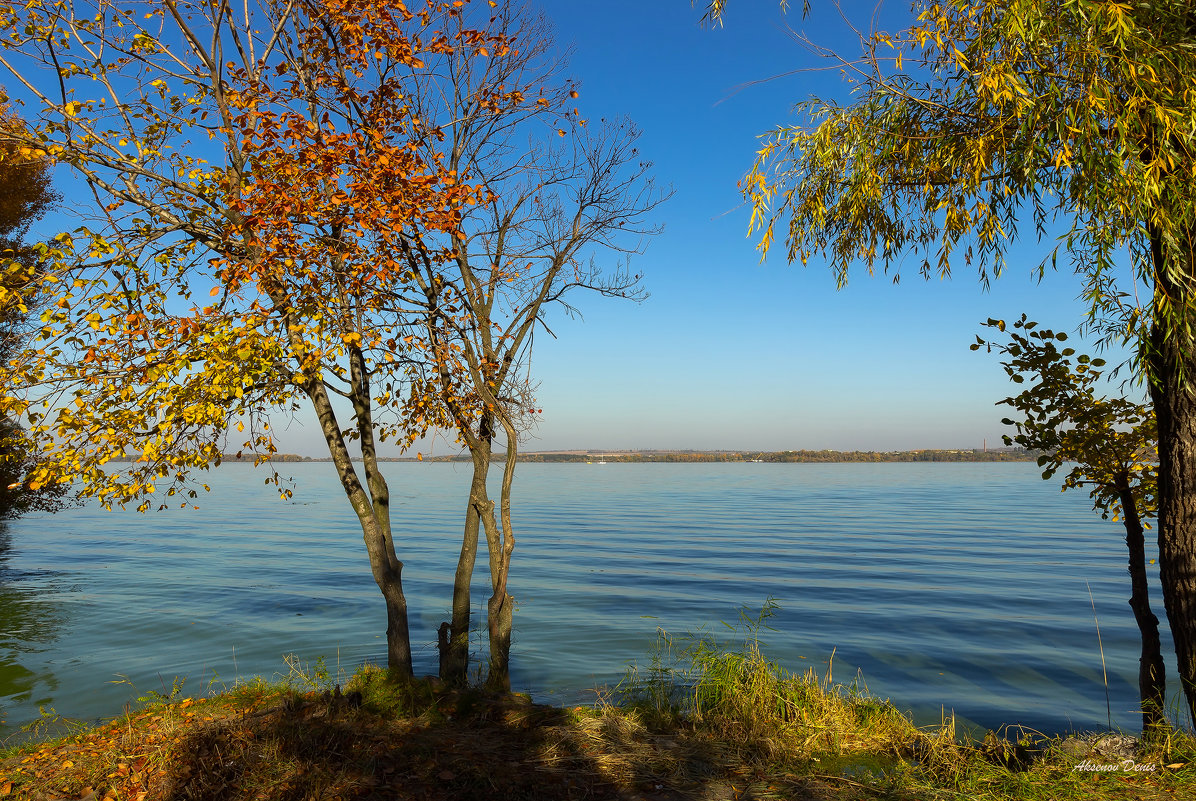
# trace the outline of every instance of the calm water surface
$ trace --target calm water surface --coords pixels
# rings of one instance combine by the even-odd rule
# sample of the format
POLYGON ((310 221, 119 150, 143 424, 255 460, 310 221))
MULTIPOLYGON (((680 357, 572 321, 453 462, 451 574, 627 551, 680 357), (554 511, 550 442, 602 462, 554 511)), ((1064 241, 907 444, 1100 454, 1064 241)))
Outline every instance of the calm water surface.
MULTIPOLYGON (((938 720, 944 708, 984 727, 1017 722, 1049 732, 1107 726, 1106 693, 1089 588, 1100 620, 1113 724, 1136 728, 1137 633, 1129 607, 1124 534, 1119 524, 1100 520, 1082 492, 1062 494, 1030 464, 521 464, 517 478, 512 593, 517 600, 512 683, 543 700, 566 703, 594 700, 594 687, 618 681, 629 661, 645 663, 659 627, 677 634, 703 626, 718 634, 744 604, 758 608, 771 595, 781 606, 764 638, 771 656, 793 670, 832 668, 838 682, 861 676, 868 688, 925 721, 938 720)), ((186 695, 231 684, 240 676, 285 674, 284 654, 350 671, 362 662, 383 662, 385 617, 355 520, 327 462, 278 466, 295 484, 294 502, 281 503, 262 470, 235 463, 215 470, 200 509, 139 514, 88 507, 15 521, 0 536, 0 730, 9 733, 47 707, 86 720, 119 714, 128 701, 186 676, 186 695)), ((447 617, 469 471, 465 464, 387 464, 419 673, 435 672, 435 628, 447 617)), ((487 578, 482 557, 474 601, 483 630, 487 578)), ((1174 660, 1169 639, 1163 644, 1170 671, 1174 660)), ((1164 617, 1156 588, 1153 609, 1164 617)))

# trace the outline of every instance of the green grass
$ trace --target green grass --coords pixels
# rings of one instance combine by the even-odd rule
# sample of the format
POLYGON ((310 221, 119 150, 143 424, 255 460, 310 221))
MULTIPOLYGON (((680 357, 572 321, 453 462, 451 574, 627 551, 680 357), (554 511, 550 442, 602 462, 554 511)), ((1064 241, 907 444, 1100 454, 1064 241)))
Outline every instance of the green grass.
POLYGON ((535 704, 526 696, 447 688, 435 679, 398 681, 381 669, 366 667, 351 675, 290 659, 278 680, 242 682, 204 699, 181 698, 182 684, 145 696, 141 710, 94 729, 78 730, 47 711, 44 735, 66 724, 66 736, 11 748, 0 756, 0 797, 32 801, 49 797, 155 801, 171 799, 394 799, 401 801, 489 798, 534 799, 825 799, 1069 801, 1196 798, 1196 738, 1174 729, 1144 747, 1132 764, 1154 766, 1153 771, 1084 771, 1081 763, 1108 764, 1117 760, 1065 753, 1059 740, 1021 731, 994 733, 978 740, 958 736, 951 718, 920 728, 888 702, 871 696, 861 681, 835 683, 831 672, 792 674, 767 658, 760 638, 775 607, 770 601, 758 613, 743 609, 727 643, 707 634, 662 636, 646 667, 633 667, 619 686, 593 707, 559 708, 535 704))
POLYGON ((608 715, 637 715, 662 731, 686 731, 714 741, 733 743, 768 775, 802 775, 889 798, 1076 799, 1196 797, 1196 742, 1191 733, 1172 729, 1140 746, 1131 763, 1100 755, 1073 755, 1062 748, 1063 740, 1025 731, 991 733, 978 741, 959 734, 951 717, 931 727, 918 727, 888 701, 871 696, 858 677, 848 685, 834 683, 831 672, 792 674, 765 656, 760 637, 776 607, 770 599, 758 612, 741 609, 737 625, 730 625, 732 646, 705 632, 675 637, 662 630, 647 667, 634 666, 611 695, 608 715), (1110 771, 1084 770, 1085 763, 1117 767, 1110 771))

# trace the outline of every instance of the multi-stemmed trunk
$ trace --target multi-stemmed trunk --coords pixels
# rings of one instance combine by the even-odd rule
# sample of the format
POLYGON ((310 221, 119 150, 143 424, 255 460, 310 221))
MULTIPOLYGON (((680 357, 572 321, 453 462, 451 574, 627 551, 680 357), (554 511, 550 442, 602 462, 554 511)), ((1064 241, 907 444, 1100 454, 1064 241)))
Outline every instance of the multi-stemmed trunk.
POLYGON ((309 379, 305 388, 316 412, 341 484, 360 522, 373 576, 384 598, 387 614, 387 662, 390 674, 398 679, 410 679, 413 673, 406 600, 402 587, 402 563, 397 557, 392 536, 389 508, 389 492, 387 484, 379 469, 374 441, 368 377, 361 351, 357 348, 350 348, 350 363, 353 388, 351 392, 366 482, 363 486, 354 467, 326 388, 319 380, 309 379))
POLYGON ((1129 571, 1131 578, 1131 597, 1129 602, 1141 635, 1141 650, 1139 674, 1139 688, 1144 734, 1150 735, 1166 728, 1165 707, 1165 667, 1161 652, 1159 621, 1150 608, 1145 553, 1144 529, 1140 520, 1135 500, 1128 483, 1128 475, 1119 474, 1115 488, 1120 498, 1129 554, 1129 571))
POLYGON ((485 414, 478 429, 486 436, 471 438, 470 451, 473 463, 473 474, 462 543, 454 584, 452 621, 447 628, 447 636, 441 642, 441 678, 450 683, 463 684, 467 679, 471 600, 470 591, 479 538, 479 529, 484 531, 486 537, 492 593, 487 603, 487 623, 489 652, 486 686, 504 692, 510 689, 509 659, 513 626, 513 597, 507 592, 510 563, 515 544, 511 515, 511 495, 517 450, 514 428, 500 415, 508 436, 498 515, 487 485, 493 438, 493 416, 485 414))
POLYGON ((470 448, 473 466, 473 472, 461 548, 454 578, 452 605, 452 619, 441 647, 440 677, 451 684, 462 685, 467 681, 469 658, 469 640, 471 621, 471 585, 476 559, 482 518, 489 508, 491 515, 493 504, 489 500, 486 486, 493 438, 490 415, 485 413, 479 423, 477 439, 470 448))
POLYGON ((515 543, 511 514, 511 493, 517 454, 517 437, 515 429, 506 415, 500 415, 506 434, 506 452, 500 493, 500 509, 501 527, 496 524, 492 501, 488 507, 489 515, 484 521, 487 538, 492 588, 492 594, 488 602, 488 628, 490 656, 487 683, 489 688, 506 692, 510 690, 510 672, 509 661, 513 623, 514 598, 507 592, 510 566, 515 543))

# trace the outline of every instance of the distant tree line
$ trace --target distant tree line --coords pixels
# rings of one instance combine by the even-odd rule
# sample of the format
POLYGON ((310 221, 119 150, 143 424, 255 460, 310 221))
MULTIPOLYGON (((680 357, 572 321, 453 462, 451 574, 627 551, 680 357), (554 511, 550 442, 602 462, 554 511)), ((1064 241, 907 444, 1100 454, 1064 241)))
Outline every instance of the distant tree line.
MULTIPOLYGON (((10 207, 20 235, 36 215, 26 190, 0 192, 0 324, 0 421, 5 484, 25 495, 66 488, 105 507, 191 507, 202 486, 196 474, 224 461, 280 462, 271 416, 313 415, 362 537, 386 611, 386 661, 396 681, 415 676, 398 523, 378 448, 385 442, 400 453, 433 431, 448 431, 474 462, 452 591, 452 619, 437 630, 441 680, 461 686, 469 676, 473 565, 484 550, 489 574, 487 684, 506 690, 514 604, 507 578, 516 542, 511 509, 516 450, 540 411, 529 376, 533 336, 555 304, 572 311, 577 292, 635 300, 643 296, 629 262, 656 232, 655 209, 670 193, 655 186, 634 125, 623 117, 586 120, 579 109, 579 92, 546 19, 522 4, 373 0, 369 3, 266 0, 231 11, 222 4, 35 1, 0 5, 0 67, 20 88, 25 124, 7 124, 0 98, 0 168, 36 184, 54 162, 88 185, 72 208, 88 224, 36 245, 36 263, 5 243, 10 207), (501 482, 489 483, 495 442, 503 453, 501 482)), ((275 467, 270 478, 283 500, 292 496, 275 467)))
POLYGON ((788 451, 755 455, 750 458, 768 462, 994 462, 1033 461, 1037 454, 1021 449, 995 451, 989 450, 927 450, 880 452, 866 451, 788 451))
MULTIPOLYGON (((694 463, 763 462, 812 463, 884 462, 1011 462, 1034 461, 1041 453, 1020 448, 1007 448, 999 450, 979 450, 855 451, 811 450, 766 452, 724 451, 688 451, 644 452, 621 454, 571 453, 521 453, 516 457, 520 463, 588 463, 600 461, 615 463, 694 463)), ((252 462, 259 458, 269 462, 330 462, 330 457, 313 457, 287 453, 275 453, 264 457, 243 453, 224 453, 220 462, 252 462)), ((471 455, 459 453, 445 456, 424 456, 419 459, 408 457, 379 457, 379 462, 471 462, 471 455)), ((489 455, 492 462, 504 462, 506 452, 498 451, 489 455)), ((113 461, 137 461, 141 456, 131 454, 113 461)))
MULTIPOLYGON (((643 452, 619 454, 571 453, 525 453, 518 456, 520 462, 541 463, 583 463, 601 461, 613 463, 713 463, 736 462, 834 463, 845 462, 993 462, 1034 461, 1039 453, 1017 448, 999 450, 927 450, 905 451, 855 451, 811 450, 766 452, 728 451, 687 451, 643 452)), ((438 457, 425 457, 423 461, 466 461, 468 457, 461 455, 438 457)), ((496 452, 491 458, 500 461, 504 455, 496 452)))

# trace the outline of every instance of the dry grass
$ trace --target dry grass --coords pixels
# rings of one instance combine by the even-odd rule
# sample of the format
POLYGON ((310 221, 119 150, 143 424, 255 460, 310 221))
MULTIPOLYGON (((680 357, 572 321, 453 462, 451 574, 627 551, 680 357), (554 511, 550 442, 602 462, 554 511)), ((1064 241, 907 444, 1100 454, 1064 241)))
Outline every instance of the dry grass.
MULTIPOLYGON (((970 746, 906 725, 915 738, 900 742, 888 713, 880 714, 882 736, 875 733, 849 691, 834 691, 825 698, 810 690, 811 712, 800 714, 787 704, 784 721, 730 720, 726 710, 677 716, 671 724, 653 711, 607 704, 596 708, 563 709, 532 704, 526 697, 443 690, 431 682, 392 685, 379 670, 356 676, 346 691, 300 691, 261 684, 209 699, 162 704, 98 728, 49 743, 24 747, 0 762, 0 797, 36 801, 59 799, 178 801, 273 799, 394 799, 402 801, 441 799, 618 799, 622 801, 695 801, 777 799, 854 801, 858 799, 1152 799, 1196 797, 1196 776, 1187 761, 1154 774, 1093 774, 1074 771, 1075 758, 1059 757, 1022 764, 999 758, 995 744, 970 746), (857 708, 838 719, 832 713, 843 703, 857 708), (850 732, 851 720, 864 727, 850 732), (820 737, 810 737, 816 721, 820 737)), ((1191 739, 1177 736, 1163 760, 1196 756, 1191 739)))
POLYGON ((792 674, 765 657, 759 636, 776 606, 770 600, 757 614, 742 609, 738 626, 730 626, 739 645, 723 643, 706 633, 674 637, 661 630, 648 668, 633 667, 613 695, 620 705, 643 712, 658 724, 673 726, 684 721, 718 733, 722 740, 741 743, 766 759, 810 759, 827 755, 842 756, 864 753, 908 756, 932 747, 936 741, 953 741, 955 733, 952 720, 930 733, 919 729, 887 702, 871 696, 858 679, 849 685, 834 684, 831 666, 822 677, 812 669, 803 674, 792 674))
POLYGON ((526 697, 437 690, 428 682, 399 686, 367 674, 366 686, 344 692, 306 692, 264 687, 214 699, 165 704, 73 737, 23 749, 0 764, 0 796, 31 801, 84 798, 149 801, 352 799, 530 799, 609 799, 654 801, 757 798, 862 798, 798 776, 769 776, 735 749, 694 731, 668 735, 649 730, 634 714, 621 715, 614 708, 573 710, 534 705, 526 697))
POLYGON ((218 801, 343 799, 413 801, 482 799, 664 801, 744 801, 770 799, 809 801, 1007 799, 1011 801, 1143 801, 1196 798, 1196 739, 1176 731, 1136 755, 1136 764, 1156 766, 1147 772, 1076 770, 1082 757, 1061 752, 1056 741, 1025 734, 970 743, 957 740, 950 719, 926 731, 915 726, 888 703, 871 697, 858 685, 836 686, 829 675, 790 675, 764 657, 757 636, 766 619, 767 606, 759 617, 741 620, 742 647, 727 650, 708 637, 664 638, 648 669, 635 672, 598 706, 566 709, 533 704, 526 696, 446 689, 433 680, 394 683, 379 669, 362 669, 340 689, 327 674, 313 676, 295 668, 282 686, 257 682, 208 699, 157 698, 147 709, 104 726, 12 750, 0 759, 0 800, 218 801))

